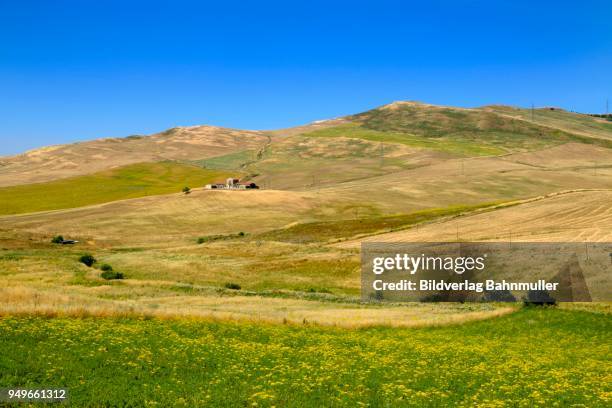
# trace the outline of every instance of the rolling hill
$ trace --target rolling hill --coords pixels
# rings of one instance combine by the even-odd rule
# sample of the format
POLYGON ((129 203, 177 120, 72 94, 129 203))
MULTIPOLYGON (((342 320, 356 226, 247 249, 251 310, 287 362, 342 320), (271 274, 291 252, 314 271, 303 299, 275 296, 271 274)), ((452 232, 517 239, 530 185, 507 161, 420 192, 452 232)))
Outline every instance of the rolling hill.
POLYGON ((259 149, 269 142, 269 137, 261 132, 236 130, 210 126, 195 126, 191 127, 179 127, 149 136, 130 136, 123 138, 109 138, 65 145, 51 146, 33 150, 20 155, 9 157, 0 157, 0 186, 37 183, 94 173, 112 168, 131 164, 148 162, 198 160, 248 149, 259 149))
POLYGON ((358 248, 362 242, 455 242, 458 236, 460 240, 467 241, 566 242, 612 242, 612 189, 595 191, 576 191, 556 194, 529 200, 525 202, 491 211, 485 211, 422 225, 418 228, 412 228, 399 231, 373 235, 337 244, 341 248, 358 248))
POLYGON ((466 109, 436 106, 413 102, 395 102, 388 105, 344 118, 348 123, 311 132, 310 136, 325 136, 329 137, 345 135, 382 142, 392 142, 445 151, 466 156, 491 155, 520 151, 529 151, 571 142, 590 143, 612 148, 608 134, 610 124, 602 120, 585 115, 569 115, 568 120, 544 120, 545 116, 537 122, 525 120, 524 111, 517 111, 524 114, 511 115, 506 112, 516 112, 510 108, 495 110, 491 108, 477 109, 466 109), (581 132, 571 133, 566 129, 578 128, 569 126, 573 123, 582 123, 581 132))
POLYGON ((0 215, 25 213, 79 207, 113 201, 152 195, 168 194, 174 192, 178 193, 185 186, 194 187, 225 179, 236 174, 219 170, 210 170, 203 168, 175 162, 153 162, 127 165, 106 170, 100 172, 41 183, 19 185, 0 188, 0 215))
MULTIPOLYGON (((360 289, 359 243, 372 240, 455 240, 458 228, 462 239, 485 240, 551 240, 609 240, 612 223, 609 212, 612 187, 612 131, 599 118, 562 111, 539 110, 532 116, 529 110, 497 106, 470 109, 443 107, 411 102, 398 102, 354 115, 276 131, 245 131, 208 127, 177 128, 151 136, 100 140, 39 150, 1 160, 0 187, 0 284, 6 288, 0 310, 75 313, 146 313, 297 322, 306 319, 329 325, 345 325, 347 314, 355 315, 360 289), (230 176, 247 176, 264 188, 257 191, 210 191, 195 187, 190 195, 179 194, 184 184, 193 187, 230 176), (125 274, 126 280, 111 283, 102 279, 97 268, 88 268, 76 261, 85 252, 125 274), (48 241, 56 234, 82 241, 75 247, 57 246, 48 241)), ((424 321, 466 319, 464 309, 449 312, 434 304, 424 321)), ((409 326, 418 312, 413 306, 393 311, 394 318, 409 326)), ((361 312, 363 324, 387 323, 382 312, 368 309, 361 312)))
MULTIPOLYGON (((123 138, 109 138, 71 144, 43 147, 16 156, 0 158, 0 186, 36 183, 93 173, 115 167, 144 162, 173 161, 190 161, 215 168, 241 167, 262 159, 283 165, 295 158, 310 161, 316 158, 340 159, 347 158, 353 161, 356 157, 369 159, 362 167, 370 168, 387 158, 391 168, 358 173, 355 178, 394 171, 408 160, 393 160, 398 156, 414 154, 435 155, 442 158, 488 156, 543 149, 571 142, 595 145, 608 148, 612 147, 612 125, 603 119, 559 110, 539 109, 534 116, 528 110, 503 106, 491 106, 470 109, 437 106, 414 102, 395 102, 390 104, 358 114, 275 131, 250 131, 207 126, 178 127, 148 136, 130 136, 123 138), (361 146, 355 140, 366 142, 361 146)), ((315 167, 334 165, 328 159, 315 167)), ((255 167, 253 173, 267 170, 255 167)))
POLYGON ((558 129, 571 133, 588 137, 600 138, 609 140, 612 139, 612 123, 604 119, 568 111, 554 107, 530 109, 524 109, 516 107, 500 106, 484 106, 483 110, 495 113, 504 116, 519 119, 531 123, 558 129))

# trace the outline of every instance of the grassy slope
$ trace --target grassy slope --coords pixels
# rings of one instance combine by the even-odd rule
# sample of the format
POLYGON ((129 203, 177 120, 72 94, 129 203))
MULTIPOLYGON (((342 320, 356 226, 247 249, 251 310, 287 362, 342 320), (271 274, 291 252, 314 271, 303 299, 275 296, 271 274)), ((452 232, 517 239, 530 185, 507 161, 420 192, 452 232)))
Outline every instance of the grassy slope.
POLYGON ((145 137, 108 138, 63 145, 51 146, 33 150, 13 157, 0 157, 0 186, 7 186, 45 182, 90 174, 132 164, 167 160, 174 161, 200 160, 228 154, 247 149, 260 149, 269 139, 261 132, 247 131, 207 126, 174 128, 161 133, 145 137))
POLYGON ((431 151, 416 151, 404 145, 387 143, 383 148, 384 157, 382 159, 380 143, 362 138, 324 137, 319 138, 298 136, 291 136, 273 142, 261 157, 247 166, 249 173, 259 175, 255 180, 266 188, 293 190, 340 183, 350 180, 358 180, 420 166, 433 160, 449 156, 431 151))
POLYGON ((609 406, 611 366, 609 333, 612 329, 611 315, 550 309, 532 309, 495 319, 449 327, 418 329, 391 329, 387 328, 352 330, 205 322, 184 320, 4 318, 0 320, 0 387, 50 385, 69 388, 73 405, 121 406, 134 405, 163 406, 356 406, 359 402, 377 406, 567 406, 575 404, 592 407, 609 406))
POLYGON ((192 161, 192 163, 201 167, 212 169, 235 170, 240 169, 242 165, 256 159, 257 154, 257 150, 242 150, 237 152, 201 160, 192 161))
POLYGON ((574 113, 559 109, 552 110, 548 109, 537 109, 533 110, 503 106, 487 106, 482 109, 518 118, 541 125, 548 126, 575 133, 588 135, 599 138, 612 139, 612 123, 602 119, 587 115, 574 113))
POLYGON ((78 207, 124 199, 176 192, 180 192, 183 186, 197 187, 212 181, 221 179, 234 174, 216 170, 208 170, 192 166, 170 162, 143 163, 126 166, 89 175, 81 176, 44 183, 32 184, 0 188, 0 215, 15 214, 78 207))
POLYGON ((443 208, 436 208, 405 214, 368 217, 359 218, 357 212, 355 218, 349 219, 295 224, 287 228, 270 231, 256 236, 259 239, 296 243, 302 243, 323 242, 335 239, 347 238, 362 234, 370 234, 385 231, 391 231, 419 223, 433 220, 438 218, 451 216, 496 205, 500 202, 490 202, 471 206, 465 205, 459 205, 443 208))
MULTIPOLYGON (((587 136, 569 133, 575 127, 567 126, 562 129, 550 127, 552 121, 545 121, 541 124, 511 118, 502 110, 503 116, 491 110, 445 108, 425 105, 400 103, 375 109, 349 117, 351 123, 314 131, 306 134, 312 137, 336 137, 340 136, 392 143, 399 143, 411 146, 441 151, 463 156, 497 155, 509 152, 536 150, 569 142, 595 144, 607 147, 612 147, 610 140, 591 138, 587 136)), ((606 132, 602 125, 595 123, 585 129, 593 131, 606 132)), ((557 119, 571 124, 578 120, 573 117, 557 119)), ((584 133, 584 125, 580 130, 584 133)))
POLYGON ((392 143, 397 143, 409 146, 440 151, 463 156, 477 156, 498 155, 506 151, 496 146, 487 145, 475 141, 465 140, 449 137, 431 138, 427 138, 406 132, 396 131, 384 131, 365 128, 354 123, 350 123, 315 131, 305 134, 310 137, 345 137, 361 139, 377 142, 392 143))
POLYGON ((573 241, 578 242, 609 242, 612 238, 612 189, 607 191, 586 191, 557 195, 519 205, 488 212, 477 213, 458 218, 425 225, 418 229, 409 229, 364 238, 343 243, 342 246, 358 248, 362 242, 434 242, 454 240, 458 231, 461 239, 467 241, 504 241, 508 240, 530 242, 534 241, 557 242, 573 241))

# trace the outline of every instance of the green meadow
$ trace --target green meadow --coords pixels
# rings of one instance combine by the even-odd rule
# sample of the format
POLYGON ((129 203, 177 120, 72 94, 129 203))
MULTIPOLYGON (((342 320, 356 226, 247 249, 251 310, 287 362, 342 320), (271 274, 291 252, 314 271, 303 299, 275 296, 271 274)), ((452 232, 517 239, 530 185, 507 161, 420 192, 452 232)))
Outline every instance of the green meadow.
POLYGON ((276 325, 188 320, 93 318, 70 319, 66 318, 7 317, 0 319, 0 387, 69 387, 71 403, 77 406, 257 406, 261 407, 344 406, 405 406, 426 407, 449 406, 501 406, 534 407, 574 406, 605 407, 610 405, 612 368, 610 335, 612 323, 606 314, 543 308, 527 308, 499 318, 453 326, 414 329, 372 328, 354 330, 297 325, 276 325))
POLYGON ((224 155, 201 160, 192 161, 192 163, 198 166, 210 169, 233 170, 239 169, 245 164, 255 160, 257 157, 257 152, 254 150, 242 150, 237 152, 231 153, 224 155))
POLYGON ((0 215, 7 215, 79 207, 83 206, 152 195, 166 194, 175 192, 179 193, 183 187, 188 186, 192 188, 201 186, 212 181, 221 180, 231 174, 224 171, 204 169, 190 165, 171 162, 133 164, 88 175, 69 178, 43 183, 20 185, 0 188, 0 215))

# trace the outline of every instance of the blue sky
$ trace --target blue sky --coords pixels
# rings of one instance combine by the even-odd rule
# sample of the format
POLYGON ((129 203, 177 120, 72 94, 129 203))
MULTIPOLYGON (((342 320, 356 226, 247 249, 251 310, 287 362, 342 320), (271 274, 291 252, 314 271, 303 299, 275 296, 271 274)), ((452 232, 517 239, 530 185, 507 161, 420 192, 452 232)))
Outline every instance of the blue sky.
POLYGON ((553 105, 584 112, 604 112, 606 98, 612 98, 612 2, 608 1, 325 1, 292 2, 288 1, 60 1, 0 0, 0 155, 13 154, 34 147, 102 137, 152 133, 177 125, 209 124, 248 129, 266 129, 286 127, 320 119, 354 113, 396 100, 413 100, 466 107, 497 103, 526 106, 553 105))

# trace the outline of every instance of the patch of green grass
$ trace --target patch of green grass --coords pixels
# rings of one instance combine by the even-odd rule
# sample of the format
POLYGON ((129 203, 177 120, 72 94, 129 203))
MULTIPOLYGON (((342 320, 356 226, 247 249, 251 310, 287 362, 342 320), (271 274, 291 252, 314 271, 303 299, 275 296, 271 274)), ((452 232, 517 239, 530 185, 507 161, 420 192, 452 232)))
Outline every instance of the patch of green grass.
POLYGON ((224 155, 190 162, 201 167, 212 169, 231 170, 235 170, 239 169, 244 165, 256 159, 257 153, 255 150, 244 150, 224 155))
POLYGON ((280 289, 286 290, 307 292, 312 288, 325 288, 325 292, 346 295, 358 296, 360 290, 357 284, 360 271, 360 262, 358 256, 348 256, 338 254, 334 257, 317 259, 302 257, 281 258, 255 262, 249 265, 249 276, 253 276, 248 283, 249 288, 258 292, 280 289))
POLYGON ((407 214, 378 216, 339 220, 312 222, 296 224, 286 228, 274 230, 257 235, 255 239, 297 243, 325 242, 333 239, 348 238, 358 235, 379 232, 386 232, 423 222, 488 207, 499 205, 499 201, 474 205, 460 205, 448 207, 423 210, 407 214))
POLYGON ((612 318, 607 314, 531 308, 499 318, 453 326, 419 329, 380 328, 347 330, 329 328, 204 322, 192 320, 1 318, 0 323, 0 386, 38 387, 43 386, 68 387, 73 406, 270 406, 299 407, 344 406, 415 406, 428 407, 451 406, 609 406, 611 365, 609 333, 612 329, 612 318))
POLYGON ((135 164, 92 174, 43 183, 14 186, 0 188, 0 215, 5 215, 50 210, 72 208, 124 199, 176 192, 179 193, 185 185, 198 186, 228 177, 232 174, 219 170, 211 170, 199 168, 195 166, 169 162, 135 164))
POLYGON ((390 131, 382 131, 374 129, 369 129, 353 123, 322 129, 304 134, 309 137, 340 137, 355 138, 378 142, 403 144, 409 146, 440 151, 458 155, 469 156, 476 156, 499 155, 506 151, 495 146, 490 146, 478 141, 471 140, 467 138, 456 138, 446 137, 428 138, 404 132, 390 131))

